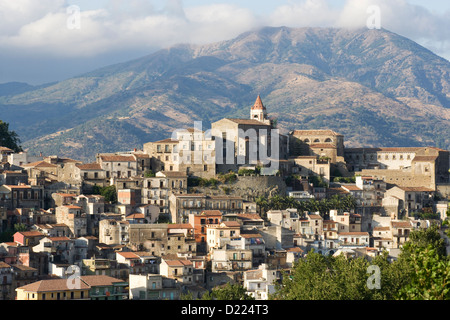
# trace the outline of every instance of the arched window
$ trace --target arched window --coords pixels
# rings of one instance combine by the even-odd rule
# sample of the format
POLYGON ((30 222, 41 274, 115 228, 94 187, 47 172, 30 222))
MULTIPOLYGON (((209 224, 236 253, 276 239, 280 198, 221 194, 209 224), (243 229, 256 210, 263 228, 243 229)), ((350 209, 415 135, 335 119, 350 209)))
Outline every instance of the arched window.
POLYGON ((310 143, 310 140, 308 138, 303 141, 306 143, 310 143))
POLYGON ((332 141, 332 139, 330 138, 328 138, 324 141, 327 143, 331 143, 332 141))
POLYGON ((319 143, 320 141, 318 138, 314 140, 314 143, 319 143))

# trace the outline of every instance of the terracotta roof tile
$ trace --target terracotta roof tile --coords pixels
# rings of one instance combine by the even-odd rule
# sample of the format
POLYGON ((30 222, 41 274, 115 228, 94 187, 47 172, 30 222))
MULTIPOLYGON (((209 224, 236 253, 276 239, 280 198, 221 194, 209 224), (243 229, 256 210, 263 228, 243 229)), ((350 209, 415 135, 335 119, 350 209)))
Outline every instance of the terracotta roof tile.
POLYGON ((90 163, 86 164, 76 164, 77 167, 81 170, 102 170, 102 168, 100 164, 96 163, 90 163))
POLYGON ((251 119, 244 119, 228 118, 224 118, 228 120, 229 120, 238 124, 247 125, 253 125, 266 126, 270 126, 270 125, 257 120, 251 119))
POLYGON ((133 162, 137 160, 132 156, 111 155, 110 155, 100 155, 100 157, 103 161, 110 162, 133 162))
POLYGON ((266 109, 262 102, 260 95, 259 94, 254 104, 251 109, 254 110, 264 110, 266 109))
POLYGON ((336 131, 330 130, 294 130, 292 134, 295 136, 295 135, 299 136, 310 135, 316 135, 337 136, 341 136, 341 134, 334 132, 336 131))

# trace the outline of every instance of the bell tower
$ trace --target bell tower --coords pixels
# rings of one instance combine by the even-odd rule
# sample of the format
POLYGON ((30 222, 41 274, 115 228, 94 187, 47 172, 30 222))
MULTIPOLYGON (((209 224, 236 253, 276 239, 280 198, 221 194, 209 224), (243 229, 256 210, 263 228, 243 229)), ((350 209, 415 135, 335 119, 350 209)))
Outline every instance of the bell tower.
POLYGON ((267 112, 265 107, 262 102, 260 95, 259 94, 254 104, 252 107, 250 113, 250 119, 257 120, 265 123, 270 124, 271 121, 267 118, 267 112))

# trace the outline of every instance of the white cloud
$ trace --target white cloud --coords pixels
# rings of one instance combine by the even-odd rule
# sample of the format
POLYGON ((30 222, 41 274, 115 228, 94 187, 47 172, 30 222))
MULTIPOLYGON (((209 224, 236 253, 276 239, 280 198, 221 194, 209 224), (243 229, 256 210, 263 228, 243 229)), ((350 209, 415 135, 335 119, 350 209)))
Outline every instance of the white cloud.
POLYGON ((80 29, 68 29, 67 24, 69 16, 66 11, 68 4, 63 0, 0 0, 0 47, 11 52, 15 50, 27 50, 31 53, 38 53, 61 57, 94 56, 108 52, 152 48, 165 47, 178 43, 205 43, 229 39, 253 28, 266 25, 296 27, 364 27, 369 16, 366 9, 372 4, 380 7, 382 27, 428 45, 444 55, 450 48, 450 12, 444 13, 431 12, 419 6, 410 4, 404 0, 347 0, 341 8, 332 5, 327 0, 291 0, 275 9, 273 13, 260 17, 255 14, 248 8, 222 3, 191 7, 184 7, 181 0, 166 0, 161 8, 156 8, 149 0, 109 0, 103 9, 91 10, 81 10, 80 29))

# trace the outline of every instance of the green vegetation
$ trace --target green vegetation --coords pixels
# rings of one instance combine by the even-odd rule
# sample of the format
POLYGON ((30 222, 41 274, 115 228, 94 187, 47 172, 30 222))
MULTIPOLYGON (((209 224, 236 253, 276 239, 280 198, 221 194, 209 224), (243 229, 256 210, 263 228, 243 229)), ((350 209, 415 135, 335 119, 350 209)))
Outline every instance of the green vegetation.
POLYGON ((320 199, 322 200, 312 199, 304 201, 299 201, 292 197, 284 197, 276 195, 270 198, 260 197, 256 198, 256 203, 258 206, 260 215, 264 216, 267 211, 272 210, 284 210, 290 208, 295 208, 302 216, 304 212, 318 212, 323 217, 327 217, 330 210, 338 210, 339 212, 350 211, 356 208, 356 202, 355 198, 349 195, 347 196, 334 195, 329 199, 320 199))
POLYGON ((25 224, 21 223, 15 223, 12 229, 8 229, 1 233, 0 234, 0 243, 5 242, 11 242, 13 241, 13 237, 16 232, 26 231, 29 229, 28 228, 25 224))
POLYGON ((221 182, 226 184, 230 184, 234 183, 237 179, 237 177, 236 173, 230 171, 230 172, 225 174, 221 173, 220 172, 217 176, 217 179, 221 182))
POLYGON ((151 170, 146 170, 144 174, 144 177, 147 178, 155 177, 155 173, 151 170))
POLYGON ((251 296, 247 294, 246 289, 242 285, 236 284, 230 284, 229 282, 223 286, 219 287, 213 288, 211 293, 207 293, 202 296, 201 300, 255 300, 251 296))
POLYGON ((4 122, 0 119, 0 146, 9 148, 10 149, 17 153, 23 151, 21 146, 18 144, 20 144, 20 140, 16 132, 12 131, 9 130, 9 123, 4 122))
POLYGON ((436 227, 430 227, 429 229, 413 231, 409 241, 404 244, 399 258, 395 261, 389 263, 387 251, 370 261, 362 257, 354 258, 346 258, 342 255, 336 257, 330 256, 324 256, 313 251, 309 252, 305 258, 298 261, 290 274, 285 273, 282 282, 277 284, 276 291, 270 299, 287 300, 441 300, 450 300, 450 260, 445 254, 445 248, 436 227), (379 272, 378 285, 375 276, 377 266, 379 272), (369 270, 370 266, 375 266, 375 271, 369 270))
POLYGON ((324 181, 323 177, 314 175, 312 175, 308 177, 309 184, 310 183, 312 183, 314 187, 328 188, 328 184, 324 181))
POLYGON ((333 180, 333 182, 350 183, 355 183, 356 179, 356 177, 335 177, 333 180))
POLYGON ((117 201, 117 192, 115 186, 110 186, 104 187, 94 186, 93 190, 93 194, 95 194, 102 195, 105 199, 106 202, 112 203, 116 203, 117 201))
POLYGON ((259 167, 254 168, 256 169, 240 169, 238 170, 238 174, 239 176, 250 175, 259 175, 261 171, 261 168, 259 167))
POLYGON ((211 187, 216 188, 219 183, 219 182, 217 179, 213 178, 208 179, 197 177, 188 177, 188 187, 211 187))
POLYGON ((433 208, 431 207, 426 207, 424 208, 423 208, 419 211, 413 212, 412 214, 416 219, 429 220, 440 219, 440 214, 436 212, 433 212, 433 208))

